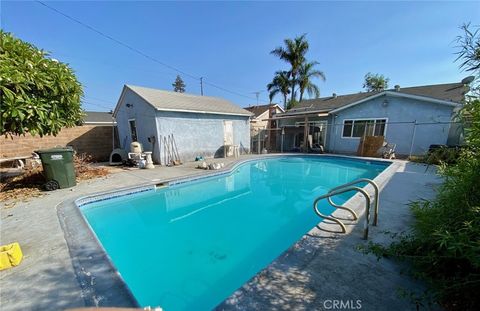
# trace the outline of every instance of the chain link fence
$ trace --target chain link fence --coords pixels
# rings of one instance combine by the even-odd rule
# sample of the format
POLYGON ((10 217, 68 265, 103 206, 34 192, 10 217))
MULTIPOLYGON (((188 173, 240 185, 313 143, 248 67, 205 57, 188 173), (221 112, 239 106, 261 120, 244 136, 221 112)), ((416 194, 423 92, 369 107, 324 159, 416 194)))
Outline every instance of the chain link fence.
POLYGON ((394 147, 395 154, 400 157, 418 156, 425 155, 432 146, 440 145, 457 146, 463 144, 464 130, 462 123, 453 121, 447 122, 389 122, 384 119, 378 119, 382 122, 374 122, 370 120, 356 123, 325 123, 321 126, 310 125, 307 132, 303 125, 297 126, 285 126, 277 129, 276 149, 281 152, 296 152, 305 151, 305 141, 307 144, 309 153, 318 151, 318 146, 323 146, 325 152, 343 154, 358 154, 361 136, 384 136, 384 144, 388 144, 394 147), (308 131, 308 136, 305 140, 305 135, 308 131))

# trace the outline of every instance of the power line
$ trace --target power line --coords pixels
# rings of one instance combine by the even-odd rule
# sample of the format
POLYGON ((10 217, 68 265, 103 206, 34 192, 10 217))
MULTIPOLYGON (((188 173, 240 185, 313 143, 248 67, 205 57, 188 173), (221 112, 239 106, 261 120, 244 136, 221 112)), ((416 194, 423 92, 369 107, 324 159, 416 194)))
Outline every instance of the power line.
MULTIPOLYGON (((60 57, 64 56, 70 59, 74 59, 80 61, 104 66, 114 68, 117 70, 121 70, 131 68, 129 69, 139 70, 143 73, 147 73, 156 75, 160 76, 161 75, 165 75, 173 78, 179 73, 168 71, 170 72, 164 71, 154 70, 147 70, 142 66, 137 66, 129 64, 122 64, 121 68, 116 64, 106 61, 102 59, 95 58, 95 59, 91 58, 81 57, 71 55, 63 53, 58 53, 56 52, 51 54, 60 57)), ((194 80, 198 80, 197 79, 186 77, 194 80)), ((150 68, 152 67, 147 67, 150 68)))
POLYGON ((99 107, 110 110, 113 110, 114 108, 115 107, 110 107, 95 103, 94 103, 87 101, 83 100, 82 103, 83 104, 91 105, 99 107))
POLYGON ((215 84, 210 82, 204 81, 203 83, 207 85, 209 85, 213 87, 223 91, 226 92, 239 96, 250 99, 255 100, 256 100, 256 98, 251 96, 249 96, 233 91, 229 90, 215 84))
POLYGON ((163 62, 147 54, 136 48, 113 37, 73 17, 39 0, 34 0, 38 3, 45 7, 86 28, 109 40, 126 48, 152 61, 170 69, 176 72, 184 75, 193 79, 199 80, 202 84, 202 94, 203 92, 203 84, 206 84, 223 91, 235 95, 250 99, 255 99, 255 98, 230 90, 210 82, 204 81, 204 77, 197 77, 184 71, 163 62))
POLYGON ((109 104, 114 105, 115 105, 117 104, 108 100, 103 99, 91 96, 85 96, 85 98, 99 101, 109 104))
POLYGON ((58 10, 54 8, 39 0, 35 0, 35 1, 49 9, 82 26, 108 39, 148 59, 177 72, 190 77, 198 80, 198 78, 173 66, 164 63, 132 46, 125 43, 89 25, 82 22, 77 19, 58 10))

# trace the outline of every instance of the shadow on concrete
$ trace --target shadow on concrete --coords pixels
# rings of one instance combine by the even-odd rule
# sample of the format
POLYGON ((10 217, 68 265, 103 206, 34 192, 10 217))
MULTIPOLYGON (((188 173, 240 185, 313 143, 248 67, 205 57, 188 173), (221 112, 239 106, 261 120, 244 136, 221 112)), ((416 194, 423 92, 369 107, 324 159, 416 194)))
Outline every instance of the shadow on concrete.
MULTIPOLYGON (((78 289, 70 286, 72 276, 71 272, 63 270, 60 263, 58 269, 34 269, 28 266, 23 267, 21 265, 12 269, 25 269, 22 273, 22 279, 18 281, 26 282, 27 286, 17 287, 8 287, 2 286, 2 310, 25 310, 25 307, 29 305, 28 301, 35 298, 35 304, 31 310, 61 310, 72 307, 84 307, 83 300, 78 289), (45 287, 38 287, 28 286, 29 284, 45 284, 45 287), (29 279, 23 279, 26 274, 29 279)), ((39 267, 46 266, 40 261, 36 261, 39 267)), ((48 261, 55 260, 54 258, 48 261)), ((51 266, 51 262, 48 264, 51 266)))

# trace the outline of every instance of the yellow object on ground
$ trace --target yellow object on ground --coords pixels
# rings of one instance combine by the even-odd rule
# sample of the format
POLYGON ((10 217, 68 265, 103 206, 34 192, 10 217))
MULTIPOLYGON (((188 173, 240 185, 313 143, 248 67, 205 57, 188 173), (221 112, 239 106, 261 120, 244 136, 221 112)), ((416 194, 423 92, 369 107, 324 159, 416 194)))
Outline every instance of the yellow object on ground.
POLYGON ((20 263, 23 257, 23 255, 20 246, 17 242, 11 244, 0 246, 0 270, 2 270, 16 266, 20 263))

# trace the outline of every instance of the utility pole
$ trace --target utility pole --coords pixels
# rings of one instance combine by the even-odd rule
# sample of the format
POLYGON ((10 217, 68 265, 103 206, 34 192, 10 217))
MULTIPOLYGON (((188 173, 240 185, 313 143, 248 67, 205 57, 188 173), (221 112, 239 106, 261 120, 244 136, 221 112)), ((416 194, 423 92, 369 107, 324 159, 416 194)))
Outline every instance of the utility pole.
POLYGON ((203 77, 200 77, 200 81, 201 91, 201 96, 203 96, 203 77))
POLYGON ((255 91, 257 92, 252 92, 252 94, 255 94, 256 98, 256 102, 257 102, 256 104, 258 107, 259 103, 259 97, 260 93, 264 92, 262 91, 255 91))

